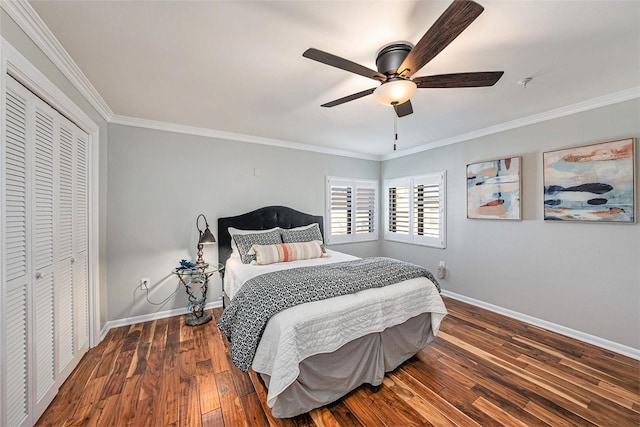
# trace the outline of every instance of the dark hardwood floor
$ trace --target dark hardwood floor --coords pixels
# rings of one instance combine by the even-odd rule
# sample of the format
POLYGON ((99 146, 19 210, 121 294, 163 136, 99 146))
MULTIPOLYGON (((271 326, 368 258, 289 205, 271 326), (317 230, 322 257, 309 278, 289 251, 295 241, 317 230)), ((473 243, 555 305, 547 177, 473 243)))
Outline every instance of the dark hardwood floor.
MULTIPOLYGON (((273 419, 264 403, 266 392, 255 374, 248 375, 231 365, 227 342, 213 322, 197 327, 185 326, 185 316, 176 317, 112 329, 98 346, 88 352, 39 421, 38 426, 243 426, 279 425, 288 426, 407 426, 411 425, 458 426, 640 426, 640 362, 452 299, 445 299, 449 312, 434 343, 387 376, 380 387, 364 385, 331 405, 291 419, 273 419)), ((214 318, 219 318, 222 309, 214 309, 214 318)))

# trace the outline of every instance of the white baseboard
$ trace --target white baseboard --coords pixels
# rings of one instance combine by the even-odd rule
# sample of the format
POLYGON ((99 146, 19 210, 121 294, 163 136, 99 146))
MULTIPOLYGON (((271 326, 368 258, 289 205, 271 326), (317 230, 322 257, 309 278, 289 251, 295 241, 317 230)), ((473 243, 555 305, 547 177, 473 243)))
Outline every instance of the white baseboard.
POLYGON ((621 344, 550 322, 527 315, 465 296, 448 291, 442 290, 442 294, 448 297, 480 307, 521 321, 530 324, 558 333, 565 336, 579 340, 635 359, 640 361, 640 349, 638 349, 621 344))
MULTIPOLYGON (((173 309, 160 312, 137 316, 120 319, 106 322, 100 333, 100 340, 101 342, 111 328, 130 325, 138 323, 146 322, 179 315, 188 314, 190 311, 186 308, 182 308, 180 309, 173 309)), ((205 309, 209 309, 222 307, 222 300, 211 302, 205 305, 205 309)))

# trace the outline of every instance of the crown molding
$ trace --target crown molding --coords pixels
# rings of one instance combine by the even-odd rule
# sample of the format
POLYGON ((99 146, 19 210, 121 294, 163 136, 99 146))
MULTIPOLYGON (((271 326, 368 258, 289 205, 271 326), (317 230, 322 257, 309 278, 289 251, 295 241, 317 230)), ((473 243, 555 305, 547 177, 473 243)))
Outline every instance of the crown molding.
POLYGON ((640 98, 640 86, 632 88, 544 112, 466 133, 386 155, 379 155, 359 153, 322 147, 318 146, 249 135, 216 130, 212 129, 188 126, 171 123, 117 115, 112 116, 110 123, 172 132, 235 141, 259 144, 347 157, 378 161, 384 161, 406 156, 433 149, 530 125, 630 100, 640 98))
POLYGON ((377 161, 381 160, 379 156, 329 148, 319 146, 269 138, 210 129, 183 125, 119 115, 114 115, 110 121, 110 124, 116 124, 171 132, 190 135, 207 137, 225 140, 242 142, 265 145, 332 155, 377 161))
POLYGON ((1 0, 0 5, 5 11, 54 64, 80 93, 84 96, 97 112, 102 116, 105 121, 109 122, 114 113, 54 35, 27 1, 1 0))
POLYGON ((640 86, 636 86, 631 88, 585 101, 554 109, 544 112, 473 131, 408 149, 386 155, 380 156, 380 160, 383 161, 406 156, 433 149, 509 130, 582 112, 638 98, 640 98, 640 86))

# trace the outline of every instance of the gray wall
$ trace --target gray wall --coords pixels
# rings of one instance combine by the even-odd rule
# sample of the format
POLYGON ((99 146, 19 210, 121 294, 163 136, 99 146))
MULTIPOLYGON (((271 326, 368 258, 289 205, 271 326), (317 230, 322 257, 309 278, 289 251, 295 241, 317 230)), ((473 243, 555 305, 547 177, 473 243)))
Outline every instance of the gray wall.
MULTIPOLYGON (((198 234, 195 225, 197 214, 204 213, 214 234, 218 236, 217 217, 236 215, 267 205, 286 205, 307 213, 324 215, 325 175, 344 176, 367 179, 378 179, 380 171, 379 162, 231 141, 118 125, 109 125, 108 238, 108 316, 111 321, 187 306, 186 295, 170 272, 182 259, 195 260, 198 234), (150 300, 155 303, 168 299, 163 305, 148 304, 143 292, 138 289, 139 279, 151 278, 150 300), (260 176, 254 176, 254 168, 260 169, 260 176)), ((359 256, 376 255, 379 251, 379 241, 358 244, 334 246, 339 250, 359 256)), ((207 301, 214 302, 220 299, 221 285, 219 277, 213 276, 207 301)), ((217 264, 217 245, 205 246, 205 261, 217 264)))
POLYGON ((85 98, 22 30, 6 13, 3 9, 0 9, 0 35, 4 38, 55 85, 93 120, 99 127, 99 192, 98 196, 99 210, 99 240, 100 244, 99 251, 100 268, 99 275, 100 313, 100 329, 104 326, 107 320, 107 302, 106 298, 107 280, 106 237, 107 175, 107 160, 108 144, 107 123, 85 98))
POLYGON ((543 222, 542 152, 562 148, 640 136, 640 100, 630 101, 428 151, 382 162, 381 183, 387 178, 443 170, 447 170, 447 248, 443 250, 385 241, 381 242, 383 254, 418 263, 435 270, 440 260, 446 261, 448 275, 441 283, 444 289, 453 292, 635 348, 640 348, 640 225, 543 222), (466 218, 466 183, 465 172, 467 163, 522 155, 523 205, 523 221, 471 220, 466 218))

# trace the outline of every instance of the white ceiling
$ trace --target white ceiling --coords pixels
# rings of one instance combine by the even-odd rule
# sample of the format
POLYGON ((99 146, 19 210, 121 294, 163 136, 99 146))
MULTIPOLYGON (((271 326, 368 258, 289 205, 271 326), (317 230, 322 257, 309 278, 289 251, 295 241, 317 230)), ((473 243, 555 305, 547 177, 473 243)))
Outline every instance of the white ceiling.
MULTIPOLYGON (((379 156, 391 155, 393 147, 393 109, 380 105, 370 96, 332 108, 320 108, 320 104, 378 85, 375 81, 301 57, 306 48, 314 47, 375 69, 375 54, 382 45, 399 40, 417 42, 451 1, 67 1, 30 1, 35 10, 116 115, 125 116, 379 156)), ((398 151, 406 150, 457 138, 461 135, 623 91, 640 87, 640 1, 513 1, 479 0, 486 10, 459 37, 414 76, 457 72, 505 70, 503 78, 492 88, 420 89, 412 99, 414 114, 398 120, 398 151), (517 83, 528 76, 534 79, 525 87, 517 83)))

